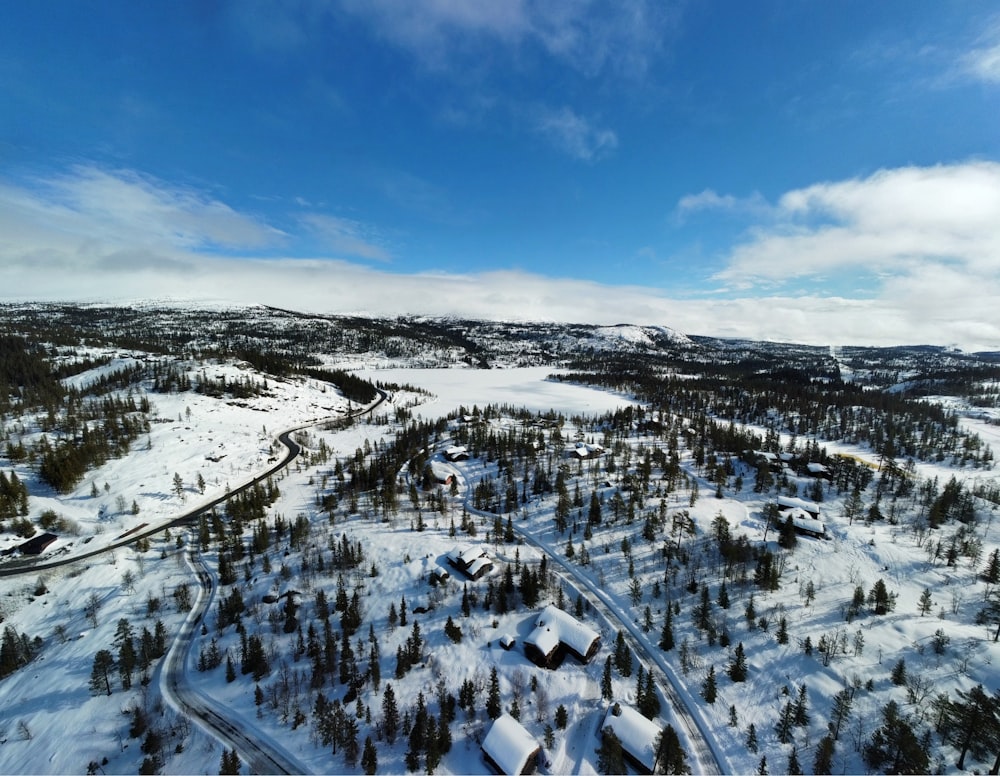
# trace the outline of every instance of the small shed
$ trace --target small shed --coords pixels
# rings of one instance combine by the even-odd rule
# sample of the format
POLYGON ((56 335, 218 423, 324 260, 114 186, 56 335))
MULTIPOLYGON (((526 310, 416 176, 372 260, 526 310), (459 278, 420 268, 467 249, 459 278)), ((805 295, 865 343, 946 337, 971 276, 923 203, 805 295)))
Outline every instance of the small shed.
POLYGON ((506 776, 515 776, 534 773, 541 748, 525 727, 506 712, 495 720, 481 746, 485 760, 497 773, 506 776))

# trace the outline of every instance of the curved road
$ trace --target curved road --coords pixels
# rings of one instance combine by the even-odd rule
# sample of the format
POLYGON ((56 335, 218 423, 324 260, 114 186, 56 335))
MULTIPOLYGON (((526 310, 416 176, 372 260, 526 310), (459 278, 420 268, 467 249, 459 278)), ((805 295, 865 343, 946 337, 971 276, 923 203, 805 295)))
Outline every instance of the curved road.
MULTIPOLYGON (((636 655, 644 657, 649 670, 655 667, 660 675, 660 686, 666 688, 665 697, 672 704, 676 717, 682 724, 695 750, 696 767, 692 768, 693 772, 707 774, 723 774, 732 772, 725 757, 715 745, 714 739, 700 715, 692 709, 685 697, 685 690, 664 657, 657 649, 651 648, 647 637, 629 617, 625 616, 619 603, 561 554, 537 539, 512 521, 514 532, 524 541, 547 555, 562 570, 560 576, 579 592, 582 587, 587 598, 609 621, 621 623, 621 629, 636 655), (566 580, 567 574, 572 580, 566 580)), ((463 503, 469 513, 494 518, 496 514, 471 506, 471 492, 466 481, 463 503)))
MULTIPOLYGON (((195 628, 200 624, 214 597, 216 586, 214 578, 198 554, 199 569, 194 568, 188 555, 186 560, 199 581, 199 595, 180 630, 173 640, 165 658, 158 667, 158 685, 165 698, 229 748, 235 749, 252 773, 298 774, 308 772, 304 766, 265 735, 258 734, 244 719, 235 723, 226 718, 222 709, 206 696, 185 684, 187 658, 194 644, 195 628)), ((174 518, 129 535, 96 549, 49 562, 8 564, 0 570, 0 577, 28 574, 76 563, 125 546, 168 528, 191 523, 198 517, 267 479, 285 468, 301 454, 301 446, 291 438, 294 433, 317 425, 347 418, 356 418, 370 413, 388 399, 388 393, 377 388, 378 397, 373 403, 346 416, 318 419, 281 432, 276 439, 288 449, 283 459, 237 488, 174 518)))

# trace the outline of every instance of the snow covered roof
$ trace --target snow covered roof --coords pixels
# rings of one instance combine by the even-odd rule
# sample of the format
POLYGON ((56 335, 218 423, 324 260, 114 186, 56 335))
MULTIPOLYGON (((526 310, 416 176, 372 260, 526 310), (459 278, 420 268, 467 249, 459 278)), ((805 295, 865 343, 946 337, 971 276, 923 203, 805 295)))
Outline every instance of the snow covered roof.
POLYGON ((652 773, 655 763, 657 738, 661 732, 658 726, 631 707, 616 703, 608 709, 603 723, 602 730, 610 728, 618 738, 623 749, 652 773))
POLYGON ((455 471, 445 464, 437 461, 431 461, 430 463, 432 474, 437 481, 442 482, 447 482, 455 476, 455 471))
POLYGON ((473 545, 457 545, 448 552, 448 558, 455 561, 459 561, 466 566, 478 558, 484 557, 486 554, 481 546, 473 545))
POLYGON ((484 555, 476 558, 466 566, 466 571, 470 576, 474 577, 487 566, 492 566, 492 562, 490 558, 484 555))
POLYGON ((525 644, 532 644, 547 656, 560 642, 582 656, 587 654, 599 634, 588 626, 580 622, 554 605, 549 605, 541 612, 536 621, 536 627, 525 640, 525 644))
POLYGON ((810 473, 815 474, 823 474, 827 473, 828 469, 824 464, 817 462, 809 462, 807 465, 807 469, 810 473))
POLYGON ((541 748, 524 727, 510 715, 505 713, 496 719, 481 746, 483 751, 503 773, 512 776, 522 773, 529 761, 541 748))
POLYGON ((778 510, 784 511, 786 509, 801 509, 814 515, 820 515, 820 508, 816 503, 797 498, 782 496, 777 497, 778 510))

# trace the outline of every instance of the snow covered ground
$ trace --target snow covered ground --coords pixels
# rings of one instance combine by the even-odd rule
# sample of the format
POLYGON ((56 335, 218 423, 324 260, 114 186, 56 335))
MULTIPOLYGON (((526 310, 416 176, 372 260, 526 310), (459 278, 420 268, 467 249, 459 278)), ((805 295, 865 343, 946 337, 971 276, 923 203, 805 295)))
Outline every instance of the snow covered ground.
MULTIPOLYGON (((775 721, 785 703, 806 686, 813 721, 797 734, 798 755, 808 772, 836 693, 855 686, 855 711, 837 746, 836 771, 865 770, 856 746, 878 723, 877 708, 893 697, 911 714, 927 717, 934 693, 996 685, 1000 649, 985 626, 972 624, 983 597, 982 561, 1000 542, 1000 525, 984 519, 972 537, 982 544, 978 568, 963 556, 952 566, 932 556, 934 541, 949 542, 954 525, 929 538, 901 525, 846 523, 842 497, 827 488, 822 505, 831 540, 800 539, 773 593, 733 585, 729 610, 716 607, 715 616, 747 651, 750 678, 740 685, 724 677, 731 651, 709 643, 691 623, 696 594, 688 595, 675 622, 677 648, 665 654, 656 646, 667 600, 654 595, 654 582, 664 582, 663 541, 633 546, 631 559, 643 583, 641 599, 633 605, 621 542, 643 524, 606 524, 589 544, 591 563, 564 574, 563 589, 570 601, 593 585, 622 617, 641 628, 647 606, 655 624, 645 645, 667 661, 681 695, 711 734, 726 769, 740 773, 755 770, 761 757, 745 747, 751 722, 773 773, 783 770, 791 747, 776 740, 775 721), (856 585, 868 590, 881 577, 899 598, 893 614, 845 620, 845 608, 856 585), (842 645, 828 665, 803 650, 807 635, 816 646, 822 637, 842 645), (911 689, 891 684, 888 672, 902 656, 917 682, 911 689), (710 665, 719 677, 719 698, 711 705, 699 696, 710 665), (743 613, 751 597, 768 628, 748 627, 743 613), (921 617, 916 604, 925 588, 933 593, 933 610, 921 617), (789 623, 789 643, 776 642, 779 619, 789 623), (932 647, 939 630, 950 639, 941 655, 932 647)), ((276 480, 282 494, 268 515, 308 515, 312 526, 304 550, 273 556, 270 575, 257 566, 240 584, 253 627, 263 629, 273 659, 271 673, 260 685, 290 687, 285 713, 259 712, 248 676, 227 682, 224 666, 200 673, 193 664, 214 636, 223 654, 237 655, 241 637, 231 628, 216 632, 214 607, 192 653, 188 680, 246 729, 268 738, 314 773, 358 771, 318 741, 310 723, 294 725, 295 711, 312 715, 308 657, 293 658, 293 637, 281 632, 280 604, 264 604, 263 595, 285 593, 294 578, 305 612, 321 588, 333 599, 340 577, 331 570, 301 575, 302 561, 345 537, 364 548, 365 563, 344 575, 348 590, 359 590, 366 619, 353 640, 360 661, 367 662, 369 624, 378 638, 382 679, 380 691, 367 690, 348 708, 359 716, 360 737, 374 736, 386 684, 392 684, 403 711, 422 693, 436 714, 438 683, 455 693, 466 678, 482 689, 496 666, 505 710, 518 698, 522 722, 540 741, 558 705, 567 708, 569 724, 543 753, 543 773, 590 773, 597 768, 598 727, 607 707, 600 690, 603 666, 621 622, 590 609, 584 617, 602 634, 602 651, 586 666, 569 659, 557 672, 538 668, 517 648, 506 652, 498 641, 506 633, 520 642, 531 630, 536 614, 519 608, 501 615, 478 606, 467 619, 459 613, 463 587, 456 575, 437 589, 426 584, 431 571, 444 569, 447 550, 470 537, 449 535, 477 478, 496 474, 496 465, 479 460, 455 463, 461 482, 438 515, 425 510, 426 531, 412 531, 413 511, 402 495, 400 513, 386 522, 357 514, 330 521, 316 509, 323 478, 331 476, 332 463, 296 463, 276 480), (426 640, 424 665, 398 679, 392 675, 397 648, 404 646, 416 620, 426 640), (412 612, 407 626, 389 624, 389 607, 405 597, 412 612), (449 615, 463 628, 462 642, 454 643, 442 631, 449 615), (433 604, 427 614, 412 614, 413 607, 433 604)), ((28 576, 0 578, 2 624, 43 642, 36 660, 0 681, 0 773, 84 773, 93 762, 105 773, 136 773, 145 758, 141 738, 129 738, 130 708, 144 706, 166 735, 162 767, 164 773, 218 773, 223 746, 163 702, 155 681, 107 696, 88 689, 94 654, 114 647, 117 622, 126 617, 137 632, 161 622, 170 636, 178 632, 186 612, 174 593, 184 585, 196 586, 181 549, 194 544, 191 530, 157 533, 148 550, 122 549, 96 560, 28 576)), ((31 499, 33 516, 52 508, 78 526, 78 536, 61 538, 47 556, 58 557, 97 546, 143 523, 154 526, 249 480, 281 453, 274 440, 278 431, 344 413, 346 402, 317 381, 269 382, 269 396, 233 401, 191 393, 150 395, 158 421, 127 457, 107 462, 68 496, 49 492, 31 499), (180 495, 171 489, 175 472, 185 485, 180 495)), ((410 406, 414 417, 435 421, 461 406, 506 405, 571 417, 597 415, 633 404, 629 397, 546 379, 551 369, 363 369, 363 378, 417 386, 431 395, 400 392, 369 421, 338 430, 313 429, 302 439, 314 453, 322 442, 338 459, 392 438, 394 408, 410 406)), ((718 499, 684 450, 683 470, 701 488, 698 498, 685 486, 663 498, 667 515, 687 510, 697 530, 690 544, 694 565, 718 515, 756 544, 765 537, 761 510, 769 497, 745 489, 718 499)), ((444 773, 488 773, 478 747, 490 723, 481 709, 471 717, 458 710, 452 749, 437 769, 444 773)), ((515 517, 519 529, 562 558, 567 539, 553 528, 553 498, 536 498, 515 517)), ((537 564, 543 554, 529 545, 492 542, 485 547, 500 561, 537 564)), ((580 465, 585 496, 593 486, 608 500, 614 492, 601 459, 580 465)), ((378 742, 379 772, 405 772, 405 735, 393 744, 378 742)), ((635 703, 635 680, 614 675, 614 698, 635 703)), ((966 418, 994 448, 1000 440, 997 427, 966 418)), ((213 364, 207 370, 233 379, 249 373, 236 365, 213 364)), ((954 770, 955 750, 934 744, 942 769, 954 770)), ((943 466, 917 469, 920 476, 949 477, 953 470, 943 466)), ((487 580, 467 584, 481 604, 487 580)), ((478 517, 480 543, 493 524, 478 517)), ((666 704, 658 722, 677 722, 666 704)), ((344 690, 328 683, 323 689, 332 699, 344 690)), ((713 602, 718 579, 708 570, 713 602)), ((996 477, 982 470, 967 476, 996 477)))

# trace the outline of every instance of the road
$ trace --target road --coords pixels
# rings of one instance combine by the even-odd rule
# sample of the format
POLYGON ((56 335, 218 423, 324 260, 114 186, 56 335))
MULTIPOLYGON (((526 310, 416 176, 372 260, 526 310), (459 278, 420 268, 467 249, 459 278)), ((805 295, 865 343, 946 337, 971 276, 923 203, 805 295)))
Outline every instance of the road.
MULTIPOLYGON (((243 719, 236 722, 226 718, 224 709, 186 683, 188 656, 193 647, 196 627, 201 623, 215 595, 215 578, 198 554, 197 559, 198 568, 193 567, 189 554, 185 558, 199 582, 199 594, 194 606, 171 644, 164 661, 158 667, 158 687, 169 702, 230 749, 234 749, 252 773, 291 774, 306 773, 307 769, 272 739, 256 730, 243 719)), ((377 389, 378 397, 373 403, 346 416, 318 419, 281 432, 276 439, 288 450, 283 459, 230 492, 175 517, 93 550, 48 562, 7 564, 0 571, 0 576, 35 574, 43 570, 74 564, 128 545, 171 527, 191 524, 201 515, 224 503, 234 496, 266 480, 292 463, 301 454, 301 446, 291 438, 296 432, 346 417, 356 418, 370 413, 389 398, 387 392, 377 389)))
POLYGON ((185 560, 199 581, 199 594, 179 632, 173 640, 159 671, 159 688, 165 699, 175 708, 209 733, 235 749, 251 773, 266 774, 292 774, 305 773, 309 770, 291 754, 276 744, 271 737, 258 731, 243 718, 238 724, 227 718, 217 704, 185 681, 196 634, 215 597, 216 589, 215 577, 207 567, 200 554, 196 554, 197 569, 186 549, 185 560))
MULTIPOLYGON (((645 633, 625 614, 621 604, 582 572, 561 553, 539 540, 512 521, 514 532, 520 539, 547 555, 560 569, 560 576, 579 592, 610 622, 617 622, 632 650, 649 668, 659 675, 657 683, 664 691, 664 696, 673 707, 674 716, 683 727, 694 750, 687 754, 696 761, 691 764, 693 773, 712 774, 723 774, 732 772, 724 755, 716 748, 714 738, 698 712, 692 709, 686 698, 686 690, 658 647, 651 645, 645 633)), ((471 505, 472 492, 464 478, 464 505, 469 513, 494 518, 495 513, 477 509, 471 505)))

